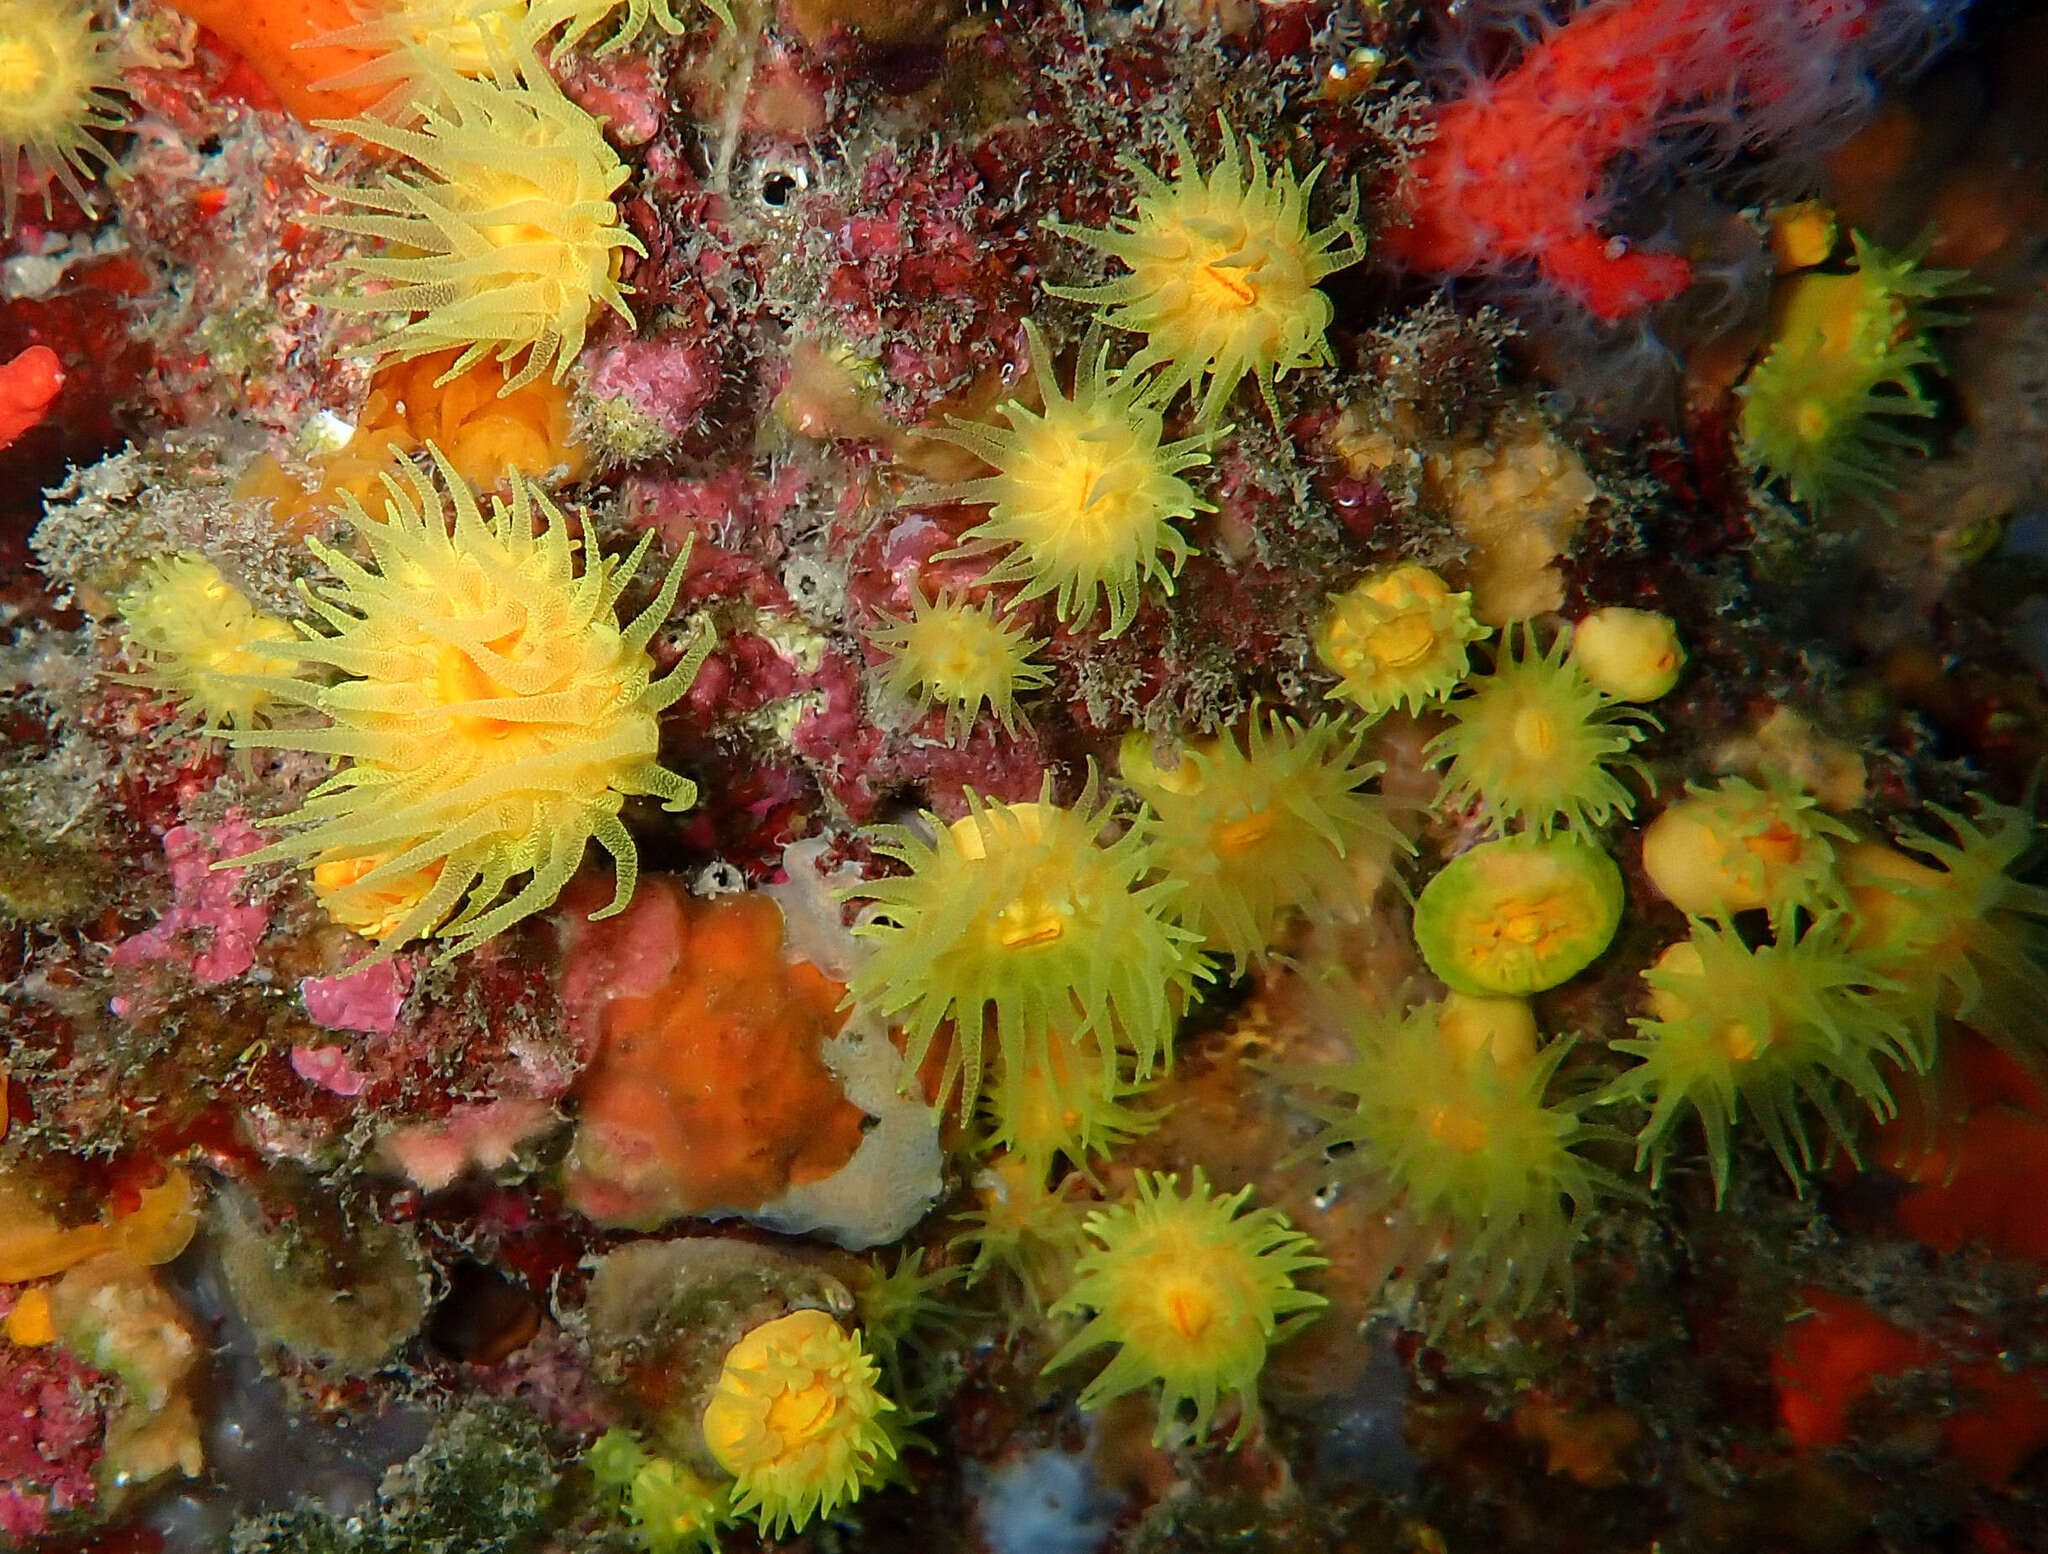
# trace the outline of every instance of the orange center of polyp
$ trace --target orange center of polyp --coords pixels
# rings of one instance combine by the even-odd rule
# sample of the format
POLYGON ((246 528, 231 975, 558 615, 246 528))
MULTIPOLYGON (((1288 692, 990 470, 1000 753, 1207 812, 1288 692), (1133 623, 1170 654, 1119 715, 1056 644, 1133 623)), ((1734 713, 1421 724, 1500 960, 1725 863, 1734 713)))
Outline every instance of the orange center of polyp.
POLYGON ((46 73, 42 60, 28 44, 18 40, 0 40, 0 97, 22 100, 31 98, 44 83, 46 73))
POLYGON ((1182 1340, 1191 1341, 1200 1336, 1214 1321, 1214 1304, 1205 1292, 1180 1286, 1168 1291, 1164 1297, 1163 1307, 1168 1325, 1182 1340))
POLYGON ((1005 949, 1021 949, 1056 941, 1066 932, 1065 916, 1050 901, 1034 895, 1021 898, 1000 909, 995 919, 994 932, 998 944, 1005 949))
POLYGON ((1252 848, 1269 836, 1274 826, 1274 821, 1270 811, 1261 811, 1220 826, 1215 835, 1215 850, 1220 853, 1238 853, 1252 848))

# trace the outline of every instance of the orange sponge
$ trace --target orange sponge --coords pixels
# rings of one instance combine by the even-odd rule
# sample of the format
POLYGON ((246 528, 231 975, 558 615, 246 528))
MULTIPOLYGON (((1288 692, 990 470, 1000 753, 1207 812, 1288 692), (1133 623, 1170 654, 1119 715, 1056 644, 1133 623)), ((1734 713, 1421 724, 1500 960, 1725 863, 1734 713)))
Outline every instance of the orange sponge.
POLYGON ((371 57, 360 49, 317 41, 357 21, 352 0, 169 0, 174 8, 209 30, 239 55, 300 122, 355 116, 370 109, 382 94, 378 88, 335 90, 315 86, 364 64, 371 57))
POLYGON ((643 878, 627 914, 594 925, 573 922, 563 989, 574 1016, 596 1023, 598 1050, 580 1085, 581 1117, 566 1181, 569 1204, 602 1224, 651 1227, 686 1214, 759 1208, 795 1186, 829 1177, 850 1161, 861 1140, 864 1112, 848 1101, 822 1057, 822 1045, 840 1031, 843 988, 814 967, 784 959, 781 911, 769 897, 750 894, 698 902, 669 879, 643 878))

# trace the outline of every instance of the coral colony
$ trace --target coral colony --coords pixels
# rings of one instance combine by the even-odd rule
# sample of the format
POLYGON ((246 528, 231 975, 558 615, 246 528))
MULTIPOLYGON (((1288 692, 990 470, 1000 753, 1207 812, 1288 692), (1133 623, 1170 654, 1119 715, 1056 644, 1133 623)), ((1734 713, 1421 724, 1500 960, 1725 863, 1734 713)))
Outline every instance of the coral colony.
POLYGON ((2048 891, 2039 857, 2048 744, 2048 136, 2027 106, 2048 38, 2029 8, 1937 0, 731 0, 0 0, 0 1548, 165 1551, 690 1551, 1983 1550, 2048 1548, 2048 891))

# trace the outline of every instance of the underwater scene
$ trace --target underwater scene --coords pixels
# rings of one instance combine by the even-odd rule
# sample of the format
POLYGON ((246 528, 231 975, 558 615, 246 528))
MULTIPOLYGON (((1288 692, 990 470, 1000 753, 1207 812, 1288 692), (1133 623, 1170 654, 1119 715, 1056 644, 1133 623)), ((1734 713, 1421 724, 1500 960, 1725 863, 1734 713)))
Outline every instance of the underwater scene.
POLYGON ((1990 0, 0 0, 0 1550, 86 1554, 2048 1554, 2048 6, 1990 0))

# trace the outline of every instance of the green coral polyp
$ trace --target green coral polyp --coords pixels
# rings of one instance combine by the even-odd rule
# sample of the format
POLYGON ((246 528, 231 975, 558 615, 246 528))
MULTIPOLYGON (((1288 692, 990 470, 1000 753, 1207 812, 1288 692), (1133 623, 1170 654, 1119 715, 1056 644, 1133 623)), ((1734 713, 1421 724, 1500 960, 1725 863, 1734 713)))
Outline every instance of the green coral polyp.
POLYGON ((1919 443, 1892 423, 1935 414, 1924 379, 1939 363, 1926 331, 1959 319, 1928 304, 1956 289, 1963 272, 1922 269, 1915 253, 1890 254, 1856 234, 1852 259, 1844 271, 1813 271, 1787 281, 1768 352, 1740 386, 1739 444, 1743 460, 1785 485, 1795 499, 1822 508, 1846 496, 1873 497, 1891 488, 1886 454, 1919 443))
POLYGON ((1892 1114, 1894 1104, 1880 1064, 1919 1069, 1922 1057, 1912 1049, 1904 1022, 1878 995, 1887 985, 1878 971, 1852 951, 1840 918, 1830 916, 1795 939, 1752 948, 1731 928, 1702 922, 1644 972, 1651 1012, 1631 1020, 1641 1036, 1609 1044, 1642 1060, 1611 1083, 1607 1098, 1641 1101, 1650 1112, 1637 1136, 1638 1164, 1660 1180, 1685 1115, 1698 1116, 1718 1204, 1725 1198, 1731 1167, 1731 1130, 1746 1105, 1792 1182, 1801 1186, 1817 1159, 1804 1114, 1810 1108, 1854 1160, 1854 1130, 1840 1100, 1845 1091, 1881 1119, 1892 1114))
POLYGON ((1433 973, 1451 989, 1478 996, 1525 995, 1557 986, 1584 970, 1606 950, 1620 922, 1625 896, 1620 869, 1600 847, 1568 833, 1549 837, 1517 836, 1480 844, 1451 861, 1427 883, 1416 902, 1414 939, 1433 973))

